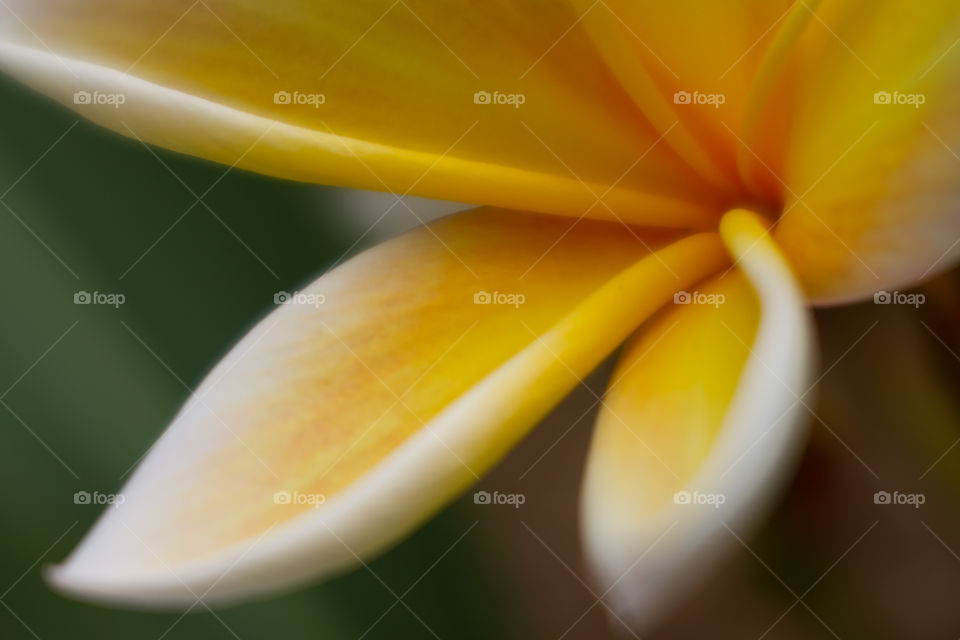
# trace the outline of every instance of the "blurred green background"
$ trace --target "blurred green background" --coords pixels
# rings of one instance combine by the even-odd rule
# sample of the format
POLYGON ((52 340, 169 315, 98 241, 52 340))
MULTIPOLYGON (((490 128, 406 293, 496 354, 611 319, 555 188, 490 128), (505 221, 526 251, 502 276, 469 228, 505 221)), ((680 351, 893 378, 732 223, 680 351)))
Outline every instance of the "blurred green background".
MULTIPOLYGON (((367 225, 352 222, 349 204, 336 190, 274 180, 153 149, 99 129, 5 79, 0 79, 0 484, 3 498, 0 541, 0 638, 326 638, 603 638, 625 633, 608 621, 586 579, 576 537, 576 502, 591 416, 561 437, 594 399, 582 390, 568 398, 541 427, 483 481, 484 487, 527 494, 522 509, 478 510, 468 495, 379 561, 323 585, 210 614, 200 608, 187 616, 120 611, 73 602, 50 591, 42 581, 42 567, 63 558, 95 520, 100 507, 74 504, 75 491, 114 492, 193 388, 242 333, 272 308, 274 292, 295 289, 315 278, 353 246, 367 225), (122 293, 127 300, 120 308, 72 304, 76 291, 122 293)), ((866 305, 819 312, 825 370, 811 443, 798 476, 770 521, 731 562, 673 616, 655 638, 956 638, 960 633, 960 521, 960 456, 956 384, 960 370, 960 308, 955 277, 947 274, 925 288, 929 302, 920 310, 866 305), (924 491, 928 501, 921 510, 879 509, 870 498, 879 488, 924 491)), ((604 370, 587 381, 602 393, 604 370)))

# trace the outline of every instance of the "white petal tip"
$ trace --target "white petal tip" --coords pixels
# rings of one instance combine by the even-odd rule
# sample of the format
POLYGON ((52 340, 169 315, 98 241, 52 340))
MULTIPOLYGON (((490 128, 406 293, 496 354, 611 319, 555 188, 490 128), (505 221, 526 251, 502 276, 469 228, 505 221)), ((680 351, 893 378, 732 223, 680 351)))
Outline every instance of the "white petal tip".
POLYGON ((164 588, 155 583, 149 584, 143 581, 91 572, 77 567, 68 561, 62 564, 46 566, 43 571, 44 580, 53 590, 66 597, 80 601, 114 607, 142 609, 161 611, 182 610, 194 604, 198 601, 183 584, 173 588, 164 588))

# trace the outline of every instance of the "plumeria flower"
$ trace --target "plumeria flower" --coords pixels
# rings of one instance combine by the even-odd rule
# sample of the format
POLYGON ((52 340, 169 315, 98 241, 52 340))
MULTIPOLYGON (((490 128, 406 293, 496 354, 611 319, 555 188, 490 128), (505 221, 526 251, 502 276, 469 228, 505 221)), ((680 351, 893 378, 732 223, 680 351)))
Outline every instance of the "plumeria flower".
POLYGON ((912 4, 880 0, 731 0, 720 2, 621 0, 244 2, 240 0, 3 0, 0 68, 97 123, 140 141, 271 176, 487 205, 432 222, 356 256, 301 290, 278 293, 277 306, 210 372, 122 490, 126 500, 109 508, 74 553, 48 576, 59 589, 82 598, 134 606, 176 608, 233 602, 335 575, 386 550, 467 489, 594 368, 623 343, 595 428, 583 482, 581 534, 586 557, 613 612, 639 627, 652 625, 738 546, 737 536, 757 525, 800 453, 816 375, 810 307, 889 296, 953 265, 959 252, 960 147, 960 4, 947 0, 912 4))

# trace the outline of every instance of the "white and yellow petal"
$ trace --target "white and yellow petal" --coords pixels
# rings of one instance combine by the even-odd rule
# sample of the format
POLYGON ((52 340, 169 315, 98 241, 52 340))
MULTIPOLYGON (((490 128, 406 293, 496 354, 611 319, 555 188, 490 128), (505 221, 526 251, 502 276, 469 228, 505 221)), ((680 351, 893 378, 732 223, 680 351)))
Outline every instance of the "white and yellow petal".
POLYGON ((199 598, 215 604, 295 585, 340 571, 378 553, 407 534, 473 482, 673 292, 722 267, 727 258, 716 234, 641 233, 614 223, 583 220, 571 228, 569 218, 498 210, 476 210, 440 220, 372 249, 317 280, 259 323, 208 376, 123 489, 124 501, 107 512, 66 562, 49 573, 55 586, 79 597, 136 606, 186 608, 199 598))
POLYGON ((647 122, 606 67, 570 6, 557 0, 439 3, 423 0, 358 2, 277 0, 266 4, 232 0, 173 0, 159 3, 148 0, 8 0, 0 9, 0 68, 105 127, 170 149, 285 178, 523 209, 678 227, 704 226, 716 221, 714 191, 695 175, 647 122))
POLYGON ((857 0, 849 2, 800 3, 798 16, 805 19, 804 26, 784 39, 780 64, 772 66, 762 83, 752 113, 758 122, 755 136, 745 134, 741 157, 747 181, 761 182, 772 168, 777 173, 771 187, 778 192, 784 213, 774 234, 812 300, 821 303, 839 303, 868 297, 877 291, 909 286, 953 266, 960 253, 960 122, 956 116, 960 103, 960 4, 947 0, 910 4, 892 1, 857 0))
POLYGON ((756 217, 742 210, 729 213, 722 222, 721 233, 738 267, 679 294, 676 302, 645 324, 625 348, 607 391, 591 447, 583 490, 582 533, 602 593, 618 616, 642 629, 654 626, 738 546, 737 536, 747 536, 786 479, 801 450, 805 432, 805 399, 812 372, 813 331, 801 292, 787 264, 756 217))

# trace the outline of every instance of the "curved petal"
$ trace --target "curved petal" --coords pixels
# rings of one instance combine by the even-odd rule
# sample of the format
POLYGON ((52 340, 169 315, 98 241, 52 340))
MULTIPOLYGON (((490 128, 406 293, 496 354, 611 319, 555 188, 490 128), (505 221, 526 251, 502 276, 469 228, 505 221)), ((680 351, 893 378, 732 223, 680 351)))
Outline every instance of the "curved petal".
POLYGON ((755 75, 769 47, 786 24, 793 2, 789 0, 729 0, 724 2, 706 3, 699 0, 608 0, 604 2, 576 0, 587 25, 611 68, 648 119, 665 133, 665 138, 692 166, 713 183, 723 187, 732 199, 744 196, 738 179, 736 162, 737 136, 755 75))
POLYGON ((960 4, 945 0, 907 6, 901 2, 864 0, 845 2, 824 0, 811 15, 802 33, 797 34, 785 62, 799 72, 772 88, 770 95, 791 94, 789 122, 778 134, 761 137, 781 142, 756 154, 777 171, 784 213, 774 234, 811 298, 820 303, 835 303, 868 297, 877 291, 912 285, 953 265, 960 252, 960 120, 956 117, 960 103, 960 4))
POLYGON ((381 551, 405 535, 473 482, 634 328, 676 290, 722 266, 727 259, 716 234, 688 235, 637 232, 617 224, 584 220, 570 228, 567 218, 500 210, 476 210, 446 218, 369 250, 316 281, 258 324, 209 375, 124 488, 122 504, 108 510, 77 550, 49 576, 57 587, 81 597, 141 606, 186 607, 201 597, 208 603, 224 602, 296 584, 342 570, 381 551))
POLYGON ((146 0, 7 0, 1 9, 0 67, 105 127, 172 149, 280 177, 522 209, 612 219, 615 215, 635 223, 685 227, 714 224, 717 216, 709 188, 663 143, 609 73, 567 3, 555 0, 445 3, 415 0, 245 2, 241 0, 175 0, 159 3, 146 0))
POLYGON ((739 543, 736 537, 755 524, 789 472, 804 437, 803 400, 811 374, 812 331, 803 296, 784 260, 755 216, 742 210, 729 213, 722 221, 722 236, 740 268, 708 281, 648 322, 626 346, 608 390, 592 442, 583 491, 582 531, 587 553, 614 611, 644 629, 654 625, 739 543))

